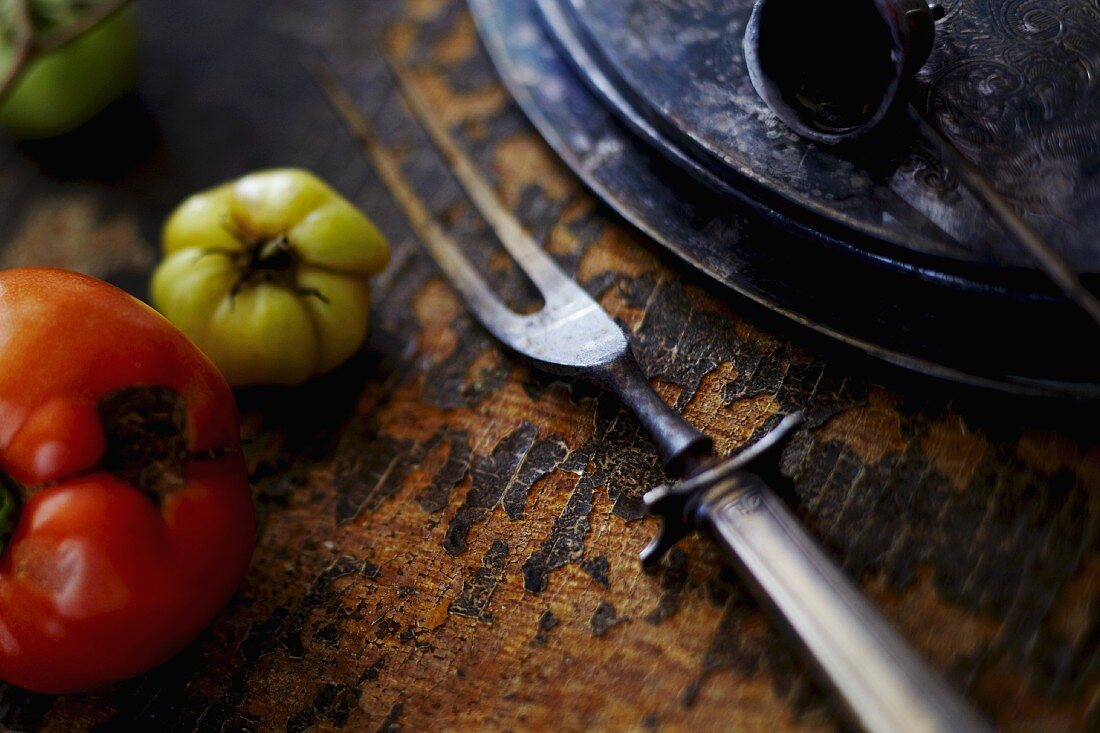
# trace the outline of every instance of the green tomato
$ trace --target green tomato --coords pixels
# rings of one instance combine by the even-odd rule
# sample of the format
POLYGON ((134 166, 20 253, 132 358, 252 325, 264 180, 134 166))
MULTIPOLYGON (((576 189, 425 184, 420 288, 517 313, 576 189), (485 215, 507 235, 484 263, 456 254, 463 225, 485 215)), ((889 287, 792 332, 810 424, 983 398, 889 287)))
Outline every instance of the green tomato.
POLYGON ((368 332, 370 299, 369 278, 383 269, 390 255, 385 238, 362 212, 311 173, 293 168, 254 173, 186 199, 166 221, 162 238, 165 258, 154 273, 150 288, 153 304, 215 362, 231 385, 296 384, 339 365, 360 348, 368 332))
POLYGON ((72 42, 33 61, 0 106, 0 124, 14 137, 22 139, 43 139, 70 132, 85 123, 108 105, 133 89, 136 81, 136 57, 132 11, 124 10, 96 26, 72 42))

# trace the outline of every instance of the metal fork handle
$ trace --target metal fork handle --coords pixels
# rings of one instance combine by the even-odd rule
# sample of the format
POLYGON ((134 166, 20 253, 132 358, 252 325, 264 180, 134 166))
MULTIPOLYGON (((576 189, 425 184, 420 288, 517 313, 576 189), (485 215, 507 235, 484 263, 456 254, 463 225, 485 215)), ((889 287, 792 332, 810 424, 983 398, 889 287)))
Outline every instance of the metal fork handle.
POLYGON ((667 472, 674 476, 683 476, 692 474, 704 465, 704 459, 712 455, 713 444, 711 440, 688 422, 676 411, 664 402, 648 382, 630 351, 599 370, 594 376, 594 381, 615 394, 634 414, 652 438, 657 447, 667 472))
MULTIPOLYGON (((673 497, 676 511, 667 517, 686 531, 684 498, 693 500, 694 522, 713 533, 751 584, 775 610, 813 660, 824 670, 865 727, 874 733, 914 730, 981 731, 984 726, 906 647, 810 539, 758 477, 703 470, 714 461, 709 440, 660 399, 641 372, 620 329, 579 286, 563 275, 549 257, 522 258, 534 245, 525 242, 519 250, 505 244, 538 287, 546 286, 546 316, 555 328, 534 335, 554 335, 553 345, 573 352, 580 323, 602 316, 598 328, 587 333, 607 342, 590 361, 564 362, 553 349, 538 350, 524 338, 523 326, 541 324, 507 310, 410 188, 393 157, 382 147, 348 95, 321 65, 314 70, 323 89, 360 139, 368 155, 440 265, 487 328, 514 349, 542 367, 564 374, 587 377, 614 392, 652 435, 670 472, 694 477, 697 491, 673 497), (754 493, 745 491, 746 483, 760 482, 754 493), (530 262, 540 263, 535 273, 527 269, 530 262), (763 507, 756 516, 745 508, 763 507), (606 338, 614 330, 620 340, 606 338), (904 669, 890 673, 891 664, 904 669), (730 493, 715 492, 725 486, 730 493)), ((493 227, 511 241, 526 238, 517 226, 493 227)), ((449 159, 465 156, 451 143, 441 146, 449 159)), ((462 165, 461 183, 477 174, 472 165, 462 165)), ((479 195, 472 198, 483 205, 490 197, 479 195)), ((477 186, 484 192, 492 192, 484 181, 477 186)), ((742 455, 741 465, 755 454, 742 455)))
POLYGON ((753 473, 742 472, 716 484, 700 497, 695 519, 730 555, 739 574, 817 667, 864 730, 870 733, 933 732, 969 733, 992 730, 910 648, 825 555, 765 482, 753 473))

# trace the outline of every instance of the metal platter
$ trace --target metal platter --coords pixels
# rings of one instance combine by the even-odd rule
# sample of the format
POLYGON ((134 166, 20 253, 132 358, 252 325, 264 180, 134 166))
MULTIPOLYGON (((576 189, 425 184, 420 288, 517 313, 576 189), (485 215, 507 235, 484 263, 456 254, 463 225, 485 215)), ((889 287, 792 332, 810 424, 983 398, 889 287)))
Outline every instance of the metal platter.
MULTIPOLYGON (((625 218, 670 251, 732 290, 802 325, 867 354, 936 377, 1018 393, 1070 397, 1100 397, 1097 369, 1086 344, 1094 340, 1093 324, 1056 294, 1024 286, 1007 275, 1004 282, 990 282, 917 262, 926 254, 919 250, 913 261, 864 246, 862 238, 841 236, 851 227, 817 226, 828 217, 803 217, 750 187, 748 191, 669 139, 665 130, 641 114, 625 121, 618 102, 607 103, 618 92, 611 80, 578 75, 577 68, 589 63, 582 44, 574 48, 581 56, 563 53, 533 0, 469 0, 478 30, 506 86, 547 141, 588 186, 625 218)), ((934 253, 932 259, 965 261, 964 256, 934 253)))
MULTIPOLYGON (((876 139, 838 149, 805 141, 786 128, 755 94, 745 66, 740 43, 754 0, 697 0, 675 3, 640 0, 538 0, 552 33, 571 58, 587 57, 576 69, 600 92, 596 77, 616 90, 604 99, 624 118, 644 117, 671 143, 726 182, 825 228, 843 227, 842 238, 901 261, 996 280, 1005 267, 1031 270, 1031 259, 1010 241, 901 120, 892 120, 876 139)), ((937 28, 934 52, 921 71, 911 96, 944 130, 1080 273, 1100 273, 1100 249, 1093 240, 1100 227, 1100 95, 1092 81, 1100 71, 1100 7, 1087 0, 954 0, 937 28)))

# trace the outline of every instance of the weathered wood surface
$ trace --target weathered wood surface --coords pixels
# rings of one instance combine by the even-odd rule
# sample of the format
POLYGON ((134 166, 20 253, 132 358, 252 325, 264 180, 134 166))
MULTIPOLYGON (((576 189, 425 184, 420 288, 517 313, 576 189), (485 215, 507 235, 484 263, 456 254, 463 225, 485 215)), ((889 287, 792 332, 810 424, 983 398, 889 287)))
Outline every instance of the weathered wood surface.
POLYGON ((502 353, 465 315, 299 61, 322 52, 391 144, 406 152, 407 172, 476 258, 519 299, 523 286, 396 102, 378 51, 384 42, 410 62, 437 109, 494 178, 502 195, 568 270, 628 327, 655 386, 728 451, 794 407, 806 409, 811 424, 786 457, 798 485, 796 512, 902 633, 1006 731, 1097 730, 1100 722, 1100 447, 1085 417, 1001 401, 954 403, 941 389, 870 376, 869 364, 838 359, 692 277, 600 207, 550 154, 498 85, 459 0, 348 1, 142 2, 143 72, 142 93, 68 144, 0 147, 0 264, 56 264, 100 275, 142 294, 163 217, 186 192, 259 167, 295 164, 317 170, 376 217, 395 245, 393 264, 378 282, 374 332, 369 346, 345 368, 300 389, 240 393, 261 533, 253 566, 239 593, 212 627, 178 657, 144 677, 95 693, 57 697, 0 689, 0 722, 12 730, 313 730, 529 729, 832 730, 838 721, 771 625, 704 540, 688 540, 657 575, 643 575, 634 557, 654 527, 640 512, 639 496, 662 476, 656 457, 635 423, 595 390, 540 378, 502 353), (98 164, 76 161, 66 149, 73 144, 96 146, 98 164))

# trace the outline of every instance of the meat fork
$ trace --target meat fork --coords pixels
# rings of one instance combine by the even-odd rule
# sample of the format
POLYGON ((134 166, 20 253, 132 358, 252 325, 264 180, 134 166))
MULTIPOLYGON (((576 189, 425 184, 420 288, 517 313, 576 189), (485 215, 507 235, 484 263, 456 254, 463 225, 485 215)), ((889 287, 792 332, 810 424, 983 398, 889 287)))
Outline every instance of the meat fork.
POLYGON ((786 436, 802 421, 799 415, 790 415, 754 446, 731 458, 721 459, 713 453, 712 442, 661 400, 643 375, 623 331, 593 299, 558 267, 497 198, 494 190, 435 115, 406 65, 391 58, 390 65, 411 111, 445 159, 450 170, 512 258, 540 292, 545 303, 539 311, 524 316, 506 307, 412 189, 393 154, 385 147, 333 74, 324 65, 311 65, 320 86, 354 135, 428 250, 480 323, 508 348, 550 374, 588 379, 615 393, 650 433, 669 474, 686 479, 679 484, 654 488, 643 497, 648 510, 661 518, 661 532, 642 553, 642 562, 652 565, 683 536, 696 529, 709 533, 725 551, 743 579, 836 692, 856 721, 871 733, 911 731, 988 731, 987 725, 899 637, 802 528, 765 480, 786 436))

